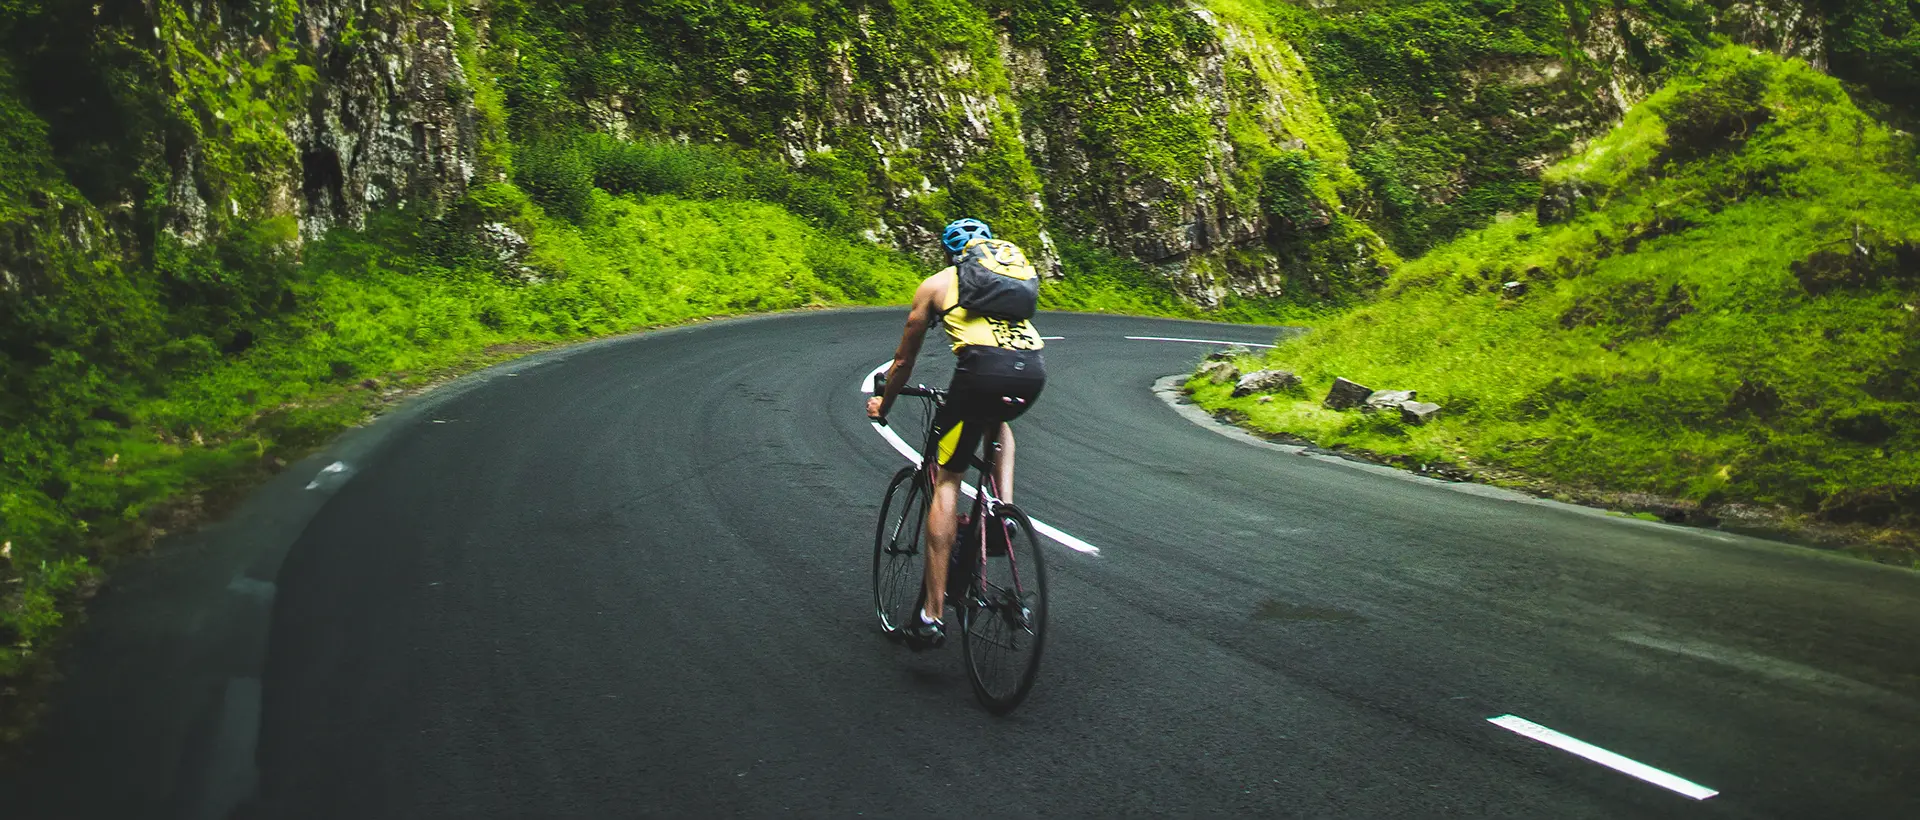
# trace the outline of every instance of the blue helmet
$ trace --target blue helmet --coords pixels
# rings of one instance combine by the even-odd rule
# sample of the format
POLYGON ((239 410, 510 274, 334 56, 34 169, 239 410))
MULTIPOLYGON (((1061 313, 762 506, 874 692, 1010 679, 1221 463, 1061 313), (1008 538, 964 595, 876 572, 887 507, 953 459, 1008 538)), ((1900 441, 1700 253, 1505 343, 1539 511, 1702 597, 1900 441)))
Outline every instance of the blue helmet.
POLYGON ((951 223, 944 228, 941 235, 941 243, 949 252, 958 253, 964 249, 969 242, 976 238, 992 239, 993 235, 988 225, 978 220, 970 218, 962 218, 951 223))

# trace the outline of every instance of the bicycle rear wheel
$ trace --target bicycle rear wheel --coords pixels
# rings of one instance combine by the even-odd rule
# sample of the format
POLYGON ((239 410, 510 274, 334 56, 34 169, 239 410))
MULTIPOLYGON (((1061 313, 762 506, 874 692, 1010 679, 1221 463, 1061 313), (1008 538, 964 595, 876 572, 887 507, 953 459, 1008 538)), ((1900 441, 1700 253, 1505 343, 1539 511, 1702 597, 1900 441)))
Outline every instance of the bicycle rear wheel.
MULTIPOLYGON (((979 701, 995 714, 1008 714, 1026 698, 1035 680, 1044 647, 1047 610, 1046 568, 1032 524, 1024 512, 1010 504, 1001 504, 985 523, 988 527, 1005 521, 1009 547, 1003 555, 989 549, 979 574, 978 588, 960 602, 963 654, 972 686, 979 701)), ((970 542, 963 548, 979 550, 978 542, 970 542)))
POLYGON ((886 492, 876 531, 873 564, 873 604, 883 634, 897 639, 901 628, 919 605, 921 558, 930 493, 929 482, 923 470, 906 466, 894 475, 886 492))

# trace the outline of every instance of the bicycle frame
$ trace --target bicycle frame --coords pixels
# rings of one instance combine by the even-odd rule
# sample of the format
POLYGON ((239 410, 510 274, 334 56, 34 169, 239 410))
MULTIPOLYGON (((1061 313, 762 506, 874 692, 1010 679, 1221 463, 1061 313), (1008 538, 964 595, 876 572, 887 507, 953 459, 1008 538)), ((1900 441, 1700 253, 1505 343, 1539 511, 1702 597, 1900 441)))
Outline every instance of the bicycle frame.
MULTIPOLYGON (((956 590, 979 599, 988 583, 984 574, 987 544, 985 521, 1001 502, 997 492, 997 465, 1002 446, 999 440, 1007 422, 994 422, 990 428, 981 432, 986 455, 967 453, 967 469, 976 470, 973 498, 964 532, 957 532, 951 549, 958 550, 964 540, 968 548, 964 571, 968 584, 958 587, 953 576, 948 579, 948 593, 951 598, 956 590)), ((945 468, 938 464, 938 441, 932 423, 938 408, 945 403, 945 392, 925 387, 926 392, 917 394, 928 399, 927 436, 923 446, 920 469, 927 472, 930 478, 945 468)), ((1020 578, 1019 566, 1013 550, 1009 549, 1007 555, 1016 598, 1024 585, 1020 578)), ((949 554, 950 562, 956 556, 949 554)))
MULTIPOLYGON (((1018 506, 1000 497, 997 468, 1007 449, 1001 441, 1007 421, 987 421, 997 416, 989 410, 975 424, 986 443, 953 460, 961 474, 944 476, 946 485, 968 489, 964 469, 977 470, 969 492, 973 499, 963 520, 960 509, 949 508, 949 514, 967 522, 954 536, 946 555, 944 595, 958 615, 962 653, 976 696, 993 712, 1004 715, 1020 704, 1033 685, 1045 640, 1047 571, 1031 521, 1018 506)), ((905 624, 895 624, 894 617, 914 618, 928 600, 926 563, 934 558, 925 524, 934 521, 929 495, 939 477, 940 443, 932 424, 948 399, 946 391, 915 384, 896 391, 896 395, 924 398, 924 447, 913 466, 899 470, 889 485, 875 537, 874 568, 874 606, 884 634, 899 639, 905 624), (917 601, 910 613, 905 606, 915 593, 908 586, 909 556, 917 553, 922 570, 917 601), (907 486, 898 518, 892 510, 897 491, 907 486), (900 540, 910 521, 915 530, 904 547, 900 540)), ((885 387, 876 375, 874 393, 885 387)))

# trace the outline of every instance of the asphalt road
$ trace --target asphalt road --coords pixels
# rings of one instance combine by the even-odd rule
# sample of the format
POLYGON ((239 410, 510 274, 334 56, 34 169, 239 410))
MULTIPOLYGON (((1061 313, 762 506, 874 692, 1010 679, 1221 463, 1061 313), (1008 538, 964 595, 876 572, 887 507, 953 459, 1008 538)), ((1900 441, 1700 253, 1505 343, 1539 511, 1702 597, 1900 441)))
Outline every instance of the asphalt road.
MULTIPOLYGON (((1038 518, 1098 547, 1096 556, 1047 543, 1053 581, 1050 649, 1032 697, 1010 718, 992 718, 973 702, 956 649, 913 655, 878 636, 869 611, 871 530, 886 478, 905 461, 863 418, 856 383, 892 352, 901 310, 795 314, 639 336, 502 367, 418 403, 305 463, 234 518, 132 575, 104 598, 31 763, 8 776, 0 816, 351 818, 931 814, 1636 817, 1920 817, 1920 575, 1727 534, 1628 520, 1249 445, 1187 419, 1150 389, 1157 378, 1190 369, 1208 345, 1125 339, 1129 335, 1271 342, 1270 329, 1079 315, 1043 316, 1051 385, 1019 430, 1019 502, 1038 518), (1719 793, 1700 801, 1489 723, 1512 714, 1719 793)), ((944 383, 947 355, 930 344, 915 380, 944 383)))

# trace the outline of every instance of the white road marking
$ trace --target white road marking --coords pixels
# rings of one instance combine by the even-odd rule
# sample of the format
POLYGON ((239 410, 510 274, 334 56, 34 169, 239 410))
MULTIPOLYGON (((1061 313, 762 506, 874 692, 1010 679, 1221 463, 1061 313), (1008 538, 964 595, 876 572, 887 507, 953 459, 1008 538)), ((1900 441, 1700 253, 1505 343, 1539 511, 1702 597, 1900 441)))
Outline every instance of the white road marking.
MULTIPOLYGON (((1029 516, 1035 530, 1069 549, 1089 555, 1100 555, 1098 547, 1061 530, 1029 516)), ((898 452, 911 462, 917 464, 923 460, 921 454, 903 439, 890 427, 870 422, 874 430, 898 452)), ((864 377, 857 388, 862 394, 871 395, 871 387, 874 377, 892 365, 890 361, 877 367, 864 377)), ((972 486, 963 484, 961 489, 970 499, 977 494, 972 486)))
POLYGON ((1063 340, 1067 337, 1061 336, 1041 336, 1040 338, 1043 340, 1063 340))
POLYGON ((253 599, 264 604, 272 601, 275 596, 277 589, 276 584, 243 575, 239 575, 232 579, 228 587, 228 591, 240 596, 253 599))
POLYGON ((1137 336, 1125 336, 1124 338, 1131 340, 1177 342, 1220 345, 1234 345, 1255 348, 1272 348, 1276 345, 1243 342, 1165 337, 1137 336))
POLYGON ((1511 714, 1487 719, 1488 721, 1523 736, 1549 745, 1644 781, 1670 790, 1696 800, 1705 800, 1720 793, 1717 791, 1579 740, 1511 714))
POLYGON ((262 684, 259 678, 230 678, 227 682, 216 720, 211 750, 186 815, 192 818, 228 818, 256 791, 258 780, 256 760, 262 705, 262 684))
POLYGON ((310 490, 320 489, 323 485, 323 480, 332 475, 343 473, 347 471, 348 467, 344 462, 336 461, 321 470, 305 489, 310 490))

